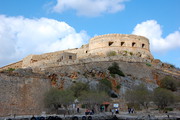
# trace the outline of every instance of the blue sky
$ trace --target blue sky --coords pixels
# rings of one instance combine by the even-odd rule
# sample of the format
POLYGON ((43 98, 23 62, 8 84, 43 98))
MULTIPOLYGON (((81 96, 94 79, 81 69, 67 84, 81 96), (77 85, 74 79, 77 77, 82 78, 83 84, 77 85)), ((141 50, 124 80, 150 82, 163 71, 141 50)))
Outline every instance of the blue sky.
POLYGON ((83 44, 87 43, 90 38, 96 35, 108 34, 110 33, 133 34, 142 35, 149 38, 151 46, 151 52, 156 59, 173 64, 177 67, 180 67, 180 6, 180 0, 0 0, 0 5, 0 67, 20 60, 30 54, 38 54, 66 49, 79 47, 83 44))

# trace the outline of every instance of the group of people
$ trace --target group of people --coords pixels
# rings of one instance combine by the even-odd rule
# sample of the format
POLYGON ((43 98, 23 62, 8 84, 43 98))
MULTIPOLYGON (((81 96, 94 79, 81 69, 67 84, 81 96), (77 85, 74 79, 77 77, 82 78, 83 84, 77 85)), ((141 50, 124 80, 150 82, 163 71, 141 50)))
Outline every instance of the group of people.
POLYGON ((117 109, 111 109, 111 112, 113 116, 115 112, 116 115, 117 114, 119 114, 119 110, 117 109))
MULTIPOLYGON (((86 108, 85 115, 93 115, 94 113, 94 109, 91 110, 87 109, 86 108)), ((80 110, 78 106, 77 109, 77 113, 80 113, 80 110)))
POLYGON ((87 109, 86 108, 85 115, 93 115, 94 113, 94 109, 91 110, 87 109))
POLYGON ((129 115, 130 113, 134 113, 134 108, 129 108, 128 106, 128 111, 129 115))

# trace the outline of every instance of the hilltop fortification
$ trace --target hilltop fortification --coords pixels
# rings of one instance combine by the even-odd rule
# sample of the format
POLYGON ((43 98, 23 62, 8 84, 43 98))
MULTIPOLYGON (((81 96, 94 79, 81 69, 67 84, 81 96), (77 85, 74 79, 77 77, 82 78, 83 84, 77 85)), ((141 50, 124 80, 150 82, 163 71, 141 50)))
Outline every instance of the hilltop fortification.
POLYGON ((92 59, 89 61, 107 61, 106 57, 111 56, 119 56, 119 57, 115 59, 118 59, 126 61, 130 61, 134 60, 136 63, 137 61, 142 62, 142 60, 151 61, 152 61, 153 57, 150 52, 149 45, 149 40, 146 38, 142 36, 133 35, 121 34, 106 34, 108 35, 104 35, 96 36, 90 39, 89 44, 83 45, 79 48, 71 49, 60 51, 49 53, 38 55, 30 55, 26 57, 22 60, 18 62, 11 64, 1 68, 1 69, 16 68, 39 67, 45 67, 60 66, 68 64, 68 65, 77 64, 78 64, 83 61, 86 62, 90 60, 88 59, 92 59), (126 56, 133 56, 133 59, 130 59, 126 56), (102 59, 97 59, 97 58, 101 58, 102 59))
POLYGON ((110 34, 106 35, 101 35, 90 39, 89 44, 83 45, 79 48, 71 49, 43 54, 39 55, 30 55, 26 57, 22 60, 4 67, 0 68, 0 92, 1 90, 0 99, 0 117, 4 116, 21 115, 40 115, 45 112, 52 115, 52 110, 46 107, 44 103, 44 96, 46 92, 55 87, 61 90, 67 89, 75 83, 80 82, 87 83, 91 89, 95 90, 99 85, 101 80, 105 79, 112 83, 112 87, 111 94, 118 97, 114 99, 113 103, 119 103, 119 111, 127 111, 126 101, 124 100, 124 96, 127 90, 131 89, 135 85, 142 84, 146 85, 149 90, 152 90, 159 86, 160 80, 166 76, 171 76, 177 81, 179 81, 180 75, 180 71, 172 66, 161 62, 160 60, 154 59, 150 52, 149 45, 149 40, 146 38, 141 36, 120 34, 110 34), (118 65, 120 70, 124 73, 125 76, 121 76, 116 74, 114 75, 110 73, 109 68, 115 63, 118 65), (15 68, 13 69, 7 69, 9 68, 15 68))

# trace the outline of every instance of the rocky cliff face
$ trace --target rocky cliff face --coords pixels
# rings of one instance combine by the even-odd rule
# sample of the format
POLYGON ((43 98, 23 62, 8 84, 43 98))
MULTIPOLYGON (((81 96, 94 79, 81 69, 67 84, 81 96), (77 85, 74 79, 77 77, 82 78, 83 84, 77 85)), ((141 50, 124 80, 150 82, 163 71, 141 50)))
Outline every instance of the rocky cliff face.
POLYGON ((113 92, 118 95, 119 98, 123 97, 124 94, 127 89, 131 89, 132 86, 138 84, 143 83, 147 85, 149 89, 153 89, 157 87, 160 79, 166 75, 172 75, 176 79, 180 78, 179 74, 173 74, 169 72, 161 70, 156 67, 145 64, 147 63, 134 62, 112 61, 100 61, 102 62, 81 63, 81 64, 61 66, 57 67, 49 67, 44 69, 40 71, 36 69, 26 68, 28 69, 18 69, 12 72, 5 71, 0 73, 0 109, 0 116, 6 116, 10 114, 39 114, 43 111, 47 111, 44 107, 43 100, 44 93, 49 90, 52 86, 56 87, 60 89, 65 89, 67 88, 76 82, 80 81, 89 83, 91 89, 94 89, 98 84, 100 80, 105 78, 112 82, 113 88, 113 92), (113 62, 117 62, 121 70, 125 75, 125 77, 120 76, 115 74, 115 77, 112 77, 107 68, 112 65, 113 62), (121 86, 119 87, 116 86, 121 86))

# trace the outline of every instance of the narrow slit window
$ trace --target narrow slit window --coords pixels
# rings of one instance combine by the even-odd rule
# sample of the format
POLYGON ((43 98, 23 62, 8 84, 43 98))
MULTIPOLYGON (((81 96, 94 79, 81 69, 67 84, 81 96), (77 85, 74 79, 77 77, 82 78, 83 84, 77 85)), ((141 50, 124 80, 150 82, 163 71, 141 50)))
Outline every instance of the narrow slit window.
POLYGON ((135 47, 136 43, 134 41, 132 44, 132 47, 135 47))
POLYGON ((112 46, 113 42, 109 42, 109 44, 107 45, 112 46))

